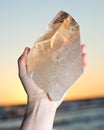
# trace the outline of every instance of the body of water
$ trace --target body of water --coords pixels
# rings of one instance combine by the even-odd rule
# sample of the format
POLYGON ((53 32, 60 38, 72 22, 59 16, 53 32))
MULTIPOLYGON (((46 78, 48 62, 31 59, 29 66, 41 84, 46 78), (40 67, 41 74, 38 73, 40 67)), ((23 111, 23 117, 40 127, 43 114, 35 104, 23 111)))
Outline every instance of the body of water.
MULTIPOLYGON (((102 98, 100 99, 91 99, 87 100, 75 101, 64 102, 59 108, 56 114, 54 125, 54 128, 57 130, 104 130, 104 99, 102 98)), ((20 125, 22 121, 23 117, 18 117, 17 115, 17 118, 11 119, 6 119, 0 120, 0 130, 19 130, 20 125)))

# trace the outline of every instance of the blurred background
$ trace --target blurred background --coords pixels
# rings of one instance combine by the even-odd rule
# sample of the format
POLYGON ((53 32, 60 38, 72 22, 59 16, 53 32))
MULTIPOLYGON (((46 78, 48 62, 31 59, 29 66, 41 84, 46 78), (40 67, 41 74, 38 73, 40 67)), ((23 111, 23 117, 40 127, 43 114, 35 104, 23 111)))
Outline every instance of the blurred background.
POLYGON ((90 0, 85 1, 79 0, 78 1, 74 0, 66 0, 62 1, 50 0, 46 0, 43 2, 40 0, 36 1, 32 0, 4 0, 6 1, 0 0, 0 46, 1 44, 0 51, 0 130, 18 130, 23 118, 24 113, 26 108, 26 94, 24 90, 18 77, 18 71, 17 60, 23 51, 25 47, 32 47, 35 41, 44 30, 47 26, 47 25, 57 13, 61 10, 63 10, 67 12, 77 21, 80 26, 81 43, 87 45, 88 65, 86 71, 77 81, 70 89, 67 95, 63 104, 59 108, 56 115, 54 127, 58 130, 92 130, 92 129, 97 130, 104 130, 104 69, 104 24, 104 14, 103 16, 104 8, 104 1, 90 0))

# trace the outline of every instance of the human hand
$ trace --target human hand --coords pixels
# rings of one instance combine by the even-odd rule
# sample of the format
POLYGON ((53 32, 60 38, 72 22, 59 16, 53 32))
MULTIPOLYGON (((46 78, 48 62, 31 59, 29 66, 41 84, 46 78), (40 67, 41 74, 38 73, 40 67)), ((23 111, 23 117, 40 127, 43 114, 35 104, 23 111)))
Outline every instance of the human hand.
MULTIPOLYGON (((42 89, 38 88, 38 87, 30 77, 27 72, 26 67, 26 63, 25 65, 26 61, 26 58, 30 50, 29 48, 25 48, 24 52, 23 53, 18 60, 19 76, 21 81, 28 96, 29 101, 30 100, 34 100, 38 99, 41 100, 45 99, 46 100, 50 103, 55 105, 56 107, 57 108, 64 99, 64 98, 66 94, 63 96, 61 100, 57 101, 52 101, 46 92, 45 93, 42 89)), ((86 50, 86 46, 85 45, 81 45, 82 55, 82 60, 84 69, 86 68, 87 62, 86 50)))

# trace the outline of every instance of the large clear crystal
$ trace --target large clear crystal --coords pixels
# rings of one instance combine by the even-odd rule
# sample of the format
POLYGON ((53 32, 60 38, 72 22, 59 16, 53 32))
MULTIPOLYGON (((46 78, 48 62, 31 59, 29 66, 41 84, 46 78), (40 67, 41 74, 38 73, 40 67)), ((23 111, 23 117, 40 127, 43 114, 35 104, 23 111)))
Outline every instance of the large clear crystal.
POLYGON ((83 72, 82 59, 81 53, 80 38, 79 26, 75 20, 67 13, 63 11, 60 11, 48 26, 48 28, 44 34, 39 37, 39 38, 31 49, 27 57, 27 63, 26 61, 27 69, 28 73, 33 80, 36 84, 37 86, 43 90, 48 93, 48 94, 52 100, 59 100, 69 88, 83 72))

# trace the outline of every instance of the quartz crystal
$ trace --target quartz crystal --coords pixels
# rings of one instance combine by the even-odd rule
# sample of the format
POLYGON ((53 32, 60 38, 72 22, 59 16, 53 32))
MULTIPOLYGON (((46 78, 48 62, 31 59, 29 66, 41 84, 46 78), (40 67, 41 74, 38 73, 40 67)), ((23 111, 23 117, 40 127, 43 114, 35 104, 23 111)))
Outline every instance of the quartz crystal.
POLYGON ((27 71, 30 77, 31 77, 38 87, 45 91, 49 95, 52 100, 58 100, 62 98, 65 93, 69 88, 77 79, 82 73, 83 71, 82 59, 81 52, 80 37, 79 26, 75 20, 67 13, 63 11, 60 11, 53 20, 49 24, 47 29, 44 34, 42 34, 31 49, 27 57, 26 65, 27 67, 27 71))

